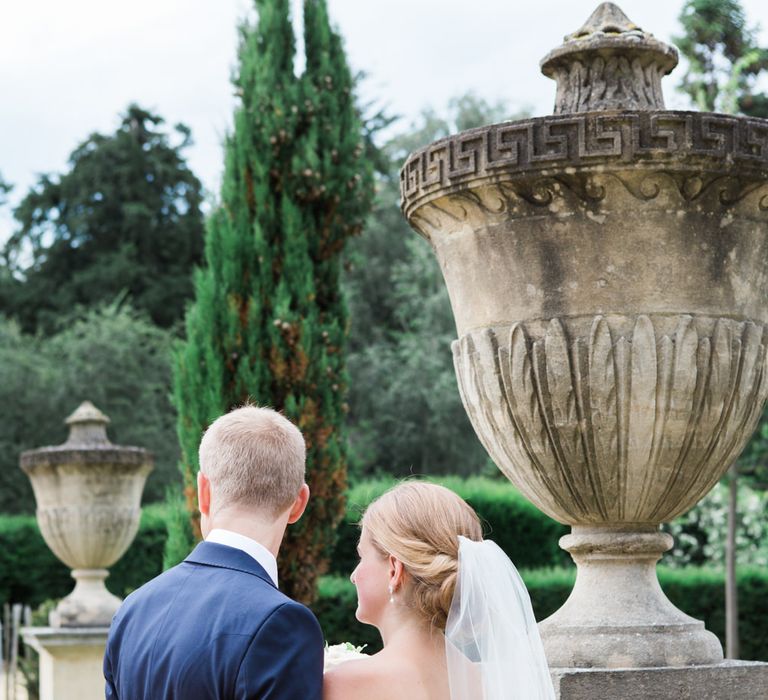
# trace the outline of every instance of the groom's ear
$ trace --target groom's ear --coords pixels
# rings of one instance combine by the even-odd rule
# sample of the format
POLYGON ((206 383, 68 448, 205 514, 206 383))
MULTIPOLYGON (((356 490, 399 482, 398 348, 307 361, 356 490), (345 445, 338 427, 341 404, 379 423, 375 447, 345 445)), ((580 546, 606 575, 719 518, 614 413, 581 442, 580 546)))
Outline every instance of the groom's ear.
POLYGON ((211 498, 210 487, 210 481, 200 470, 197 475, 198 504, 200 512, 203 516, 208 516, 210 512, 210 502, 211 498))
POLYGON ((302 486, 299 493, 290 510, 288 520, 288 524, 293 524, 301 517, 305 510, 309 499, 310 491, 308 486, 305 482, 302 486))

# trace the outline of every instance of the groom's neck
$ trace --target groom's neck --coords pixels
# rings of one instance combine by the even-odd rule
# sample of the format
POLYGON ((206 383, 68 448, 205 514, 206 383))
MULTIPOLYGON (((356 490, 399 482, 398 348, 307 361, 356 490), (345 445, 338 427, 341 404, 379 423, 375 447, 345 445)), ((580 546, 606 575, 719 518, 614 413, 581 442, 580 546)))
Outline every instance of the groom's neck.
POLYGON ((214 529, 224 529, 251 538, 269 550, 273 555, 277 557, 287 524, 287 516, 275 519, 256 511, 235 506, 231 506, 218 512, 214 517, 209 519, 204 530, 204 536, 214 529))

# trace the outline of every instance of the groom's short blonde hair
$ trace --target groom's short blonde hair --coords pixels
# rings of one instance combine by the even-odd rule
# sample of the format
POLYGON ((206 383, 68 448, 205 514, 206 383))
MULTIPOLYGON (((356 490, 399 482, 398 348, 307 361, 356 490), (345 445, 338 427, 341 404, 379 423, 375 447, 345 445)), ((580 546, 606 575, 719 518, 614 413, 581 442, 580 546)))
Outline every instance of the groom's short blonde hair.
POLYGON ((275 517, 294 502, 304 482, 305 474, 306 448, 304 438, 296 426, 275 410, 248 405, 234 410, 220 417, 211 424, 203 436, 199 449, 200 470, 210 481, 216 510, 234 504, 252 507, 275 517))

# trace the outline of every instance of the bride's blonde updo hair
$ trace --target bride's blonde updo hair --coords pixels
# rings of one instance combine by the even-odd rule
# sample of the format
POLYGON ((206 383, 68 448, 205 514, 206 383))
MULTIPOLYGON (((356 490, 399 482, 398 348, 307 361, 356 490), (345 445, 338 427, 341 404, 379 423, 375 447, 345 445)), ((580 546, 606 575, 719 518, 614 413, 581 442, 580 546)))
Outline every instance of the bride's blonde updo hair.
POLYGON ((439 485, 423 482, 406 482, 392 488, 370 504, 361 521, 361 525, 367 532, 373 545, 385 555, 392 555, 401 561, 409 577, 404 591, 405 601, 429 626, 444 631, 457 579, 459 535, 478 541, 482 539, 482 528, 478 517, 472 508, 454 492, 439 485))

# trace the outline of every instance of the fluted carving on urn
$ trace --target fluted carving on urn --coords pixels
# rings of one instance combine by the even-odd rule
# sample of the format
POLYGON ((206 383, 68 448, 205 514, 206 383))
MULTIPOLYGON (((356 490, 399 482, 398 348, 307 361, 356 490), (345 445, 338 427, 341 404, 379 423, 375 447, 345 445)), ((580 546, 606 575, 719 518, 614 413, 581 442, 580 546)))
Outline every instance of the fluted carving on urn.
POLYGON ((496 464, 527 496, 552 517, 570 524, 665 522, 688 510, 715 484, 741 450, 755 426, 768 391, 763 327, 752 322, 729 319, 696 319, 689 315, 678 315, 674 333, 658 332, 650 316, 638 315, 627 334, 627 318, 595 316, 588 337, 569 337, 566 322, 552 318, 544 334, 537 337, 522 322, 505 329, 488 329, 470 333, 454 343, 454 358, 461 396, 474 427, 496 464))

